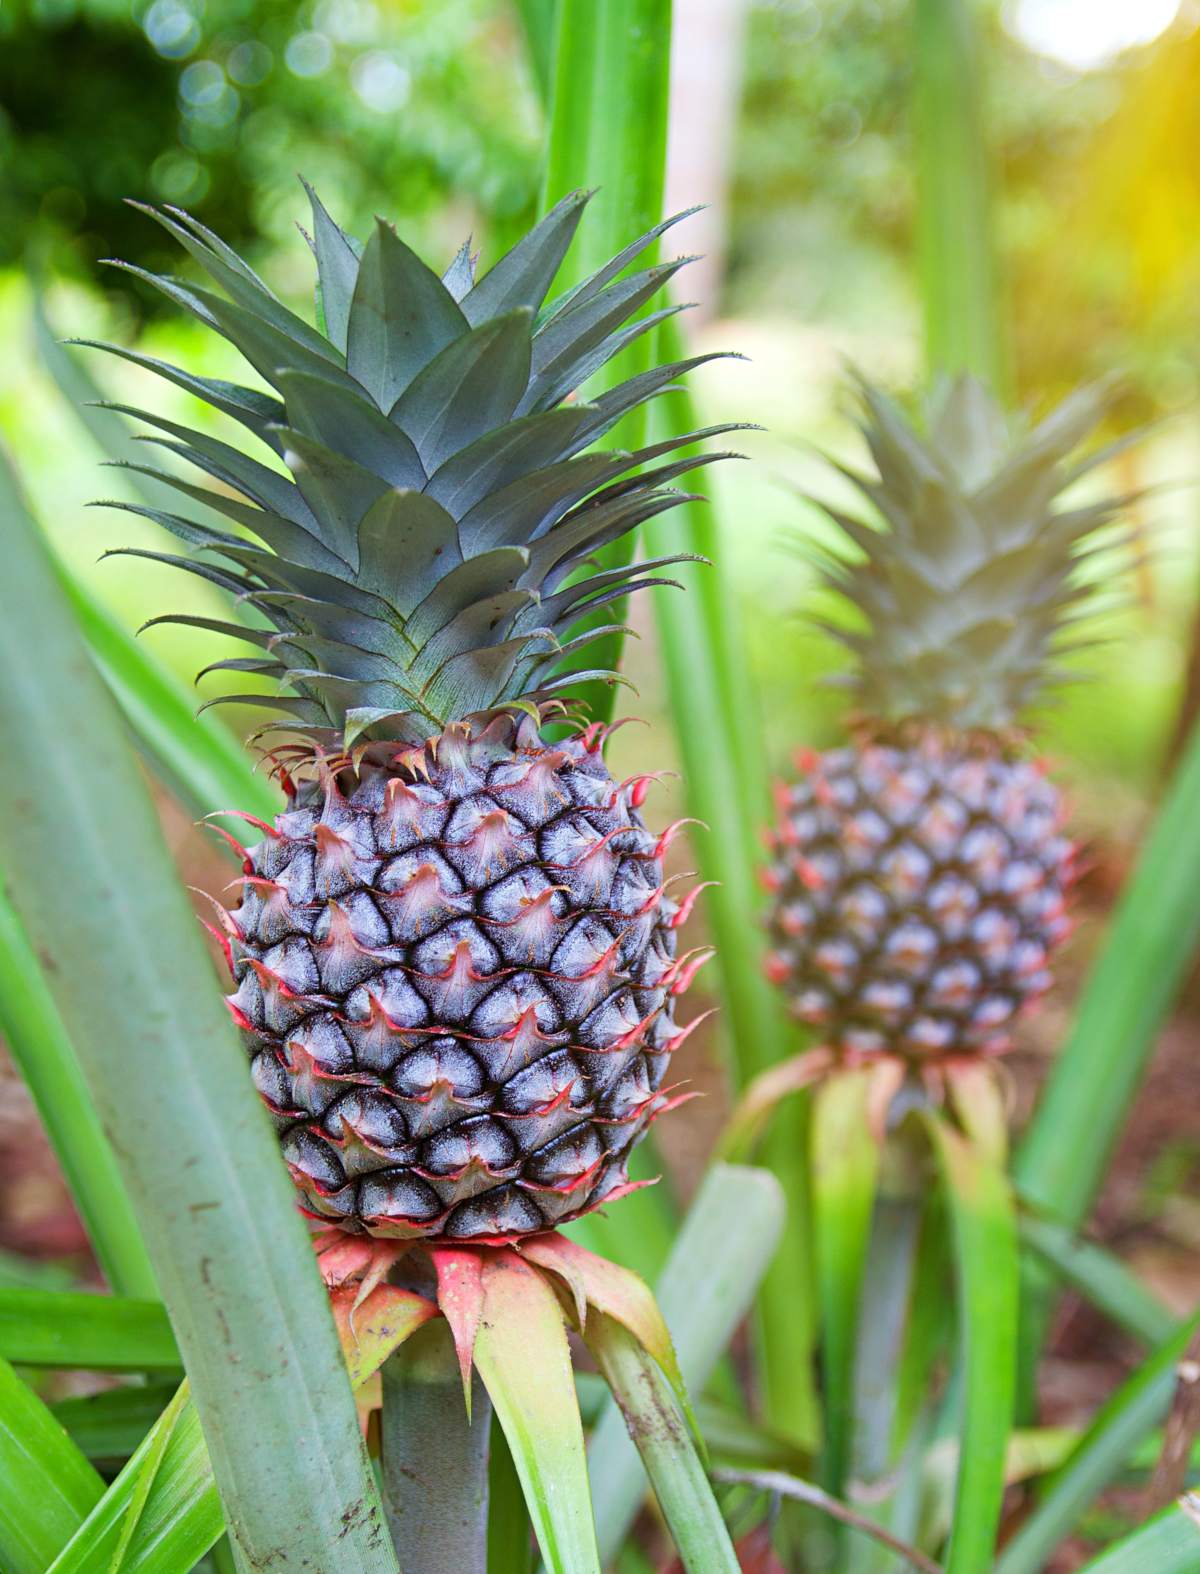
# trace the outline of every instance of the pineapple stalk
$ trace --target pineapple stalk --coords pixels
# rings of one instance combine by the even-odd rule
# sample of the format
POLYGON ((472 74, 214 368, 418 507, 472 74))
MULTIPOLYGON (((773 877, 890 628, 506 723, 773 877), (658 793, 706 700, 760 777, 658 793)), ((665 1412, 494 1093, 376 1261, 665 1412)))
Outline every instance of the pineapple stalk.
POLYGON ((407 1340, 382 1368, 381 1450, 383 1500, 393 1541, 409 1568, 429 1574, 487 1574, 488 1470, 491 1404, 477 1373, 471 1375, 469 1412, 464 1403, 463 1379, 449 1326, 438 1318, 407 1340))

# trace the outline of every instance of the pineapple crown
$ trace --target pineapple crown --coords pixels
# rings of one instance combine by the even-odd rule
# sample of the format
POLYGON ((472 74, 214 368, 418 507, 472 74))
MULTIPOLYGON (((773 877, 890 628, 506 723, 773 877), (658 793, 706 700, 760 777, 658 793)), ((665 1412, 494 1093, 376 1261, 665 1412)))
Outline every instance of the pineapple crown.
POLYGON ((202 267, 221 291, 124 265, 234 345, 272 391, 207 378, 120 346, 90 343, 159 374, 237 422, 270 450, 276 462, 262 463, 237 447, 149 412, 114 406, 165 433, 146 437, 202 472, 218 489, 143 465, 132 465, 202 507, 202 519, 127 503, 115 504, 156 521, 193 550, 187 555, 123 547, 117 551, 175 565, 224 588, 256 616, 244 623, 173 613, 149 621, 203 626, 257 647, 257 656, 229 658, 206 668, 278 679, 280 695, 227 693, 212 701, 267 707, 274 715, 263 731, 285 725, 324 749, 377 739, 419 742, 454 721, 504 711, 540 715, 585 678, 617 679, 607 670, 563 672, 562 660, 612 630, 596 612, 634 589, 668 582, 652 572, 687 555, 598 569, 590 555, 688 497, 666 483, 723 455, 679 451, 730 426, 683 434, 630 453, 591 447, 623 417, 712 355, 655 366, 590 399, 569 398, 597 370, 679 306, 637 315, 688 259, 630 271, 630 265, 685 213, 657 225, 560 298, 545 301, 591 193, 569 194, 481 278, 465 245, 440 279, 381 219, 361 247, 343 232, 307 185, 312 208, 318 328, 297 317, 221 239, 180 209, 146 209, 202 267))
POLYGON ((1010 730, 1046 686, 1067 677, 1056 657, 1083 642, 1070 632, 1089 612, 1094 586, 1078 572, 1084 559, 1115 544, 1095 537, 1131 499, 1111 495, 1079 507, 1058 507, 1061 494, 1129 439, 1072 461, 1071 456, 1110 408, 1112 389, 1101 383, 1072 394, 1031 430, 1011 431, 998 404, 977 379, 963 375, 938 382, 927 405, 924 436, 883 393, 857 378, 863 413, 859 423, 876 467, 875 475, 834 464, 872 506, 882 524, 873 524, 814 499, 860 554, 853 562, 826 554, 821 565, 825 584, 859 611, 866 627, 825 627, 855 655, 858 669, 845 677, 863 715, 890 725, 929 723, 963 732, 1010 730))

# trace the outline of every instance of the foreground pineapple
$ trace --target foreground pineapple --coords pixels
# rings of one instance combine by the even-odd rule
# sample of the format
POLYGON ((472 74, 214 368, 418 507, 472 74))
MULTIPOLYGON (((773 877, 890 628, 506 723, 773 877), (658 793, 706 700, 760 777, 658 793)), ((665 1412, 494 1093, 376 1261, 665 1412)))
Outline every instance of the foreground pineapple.
POLYGON ((274 393, 211 380, 123 351, 235 419, 283 463, 263 464, 216 438, 134 411, 168 435, 153 438, 219 483, 221 491, 169 481, 252 537, 159 512, 150 515, 198 550, 169 560, 224 587, 258 616, 245 625, 178 615, 150 621, 196 623, 258 646, 259 655, 215 664, 279 679, 284 697, 228 695, 272 712, 266 729, 298 736, 272 755, 291 803, 246 854, 240 907, 222 917, 236 986, 229 1003, 307 1210, 354 1233, 495 1241, 545 1229, 615 1196, 625 1185, 628 1152, 669 1099, 666 1066, 681 1037, 674 1006, 701 957, 677 955, 676 931, 687 910, 668 895, 661 859, 670 834, 651 835, 638 812, 648 780, 615 783, 602 760, 599 728, 548 744, 540 726, 563 712, 577 674, 562 674, 562 655, 599 637, 599 618, 569 639, 581 616, 654 579, 654 564, 598 570, 588 556, 681 499, 663 484, 703 460, 662 460, 685 436, 636 453, 582 451, 695 362, 657 367, 589 401, 567 402, 578 385, 657 319, 629 321, 681 264, 624 272, 666 225, 643 237, 562 300, 542 305, 588 198, 567 197, 479 281, 465 249, 439 280, 382 221, 360 250, 312 197, 320 330, 295 317, 219 239, 177 209, 155 215, 222 288, 222 295, 168 278, 152 282, 235 345, 274 393))
POLYGON ((883 396, 864 386, 865 433, 878 476, 847 473, 882 517, 882 529, 826 508, 859 553, 856 561, 829 564, 826 581, 863 615, 857 628, 835 631, 857 657, 855 746, 801 759, 804 779, 781 790, 768 882, 773 894, 769 967, 798 1017, 818 1030, 825 1045, 850 1061, 887 1056, 926 1068, 1006 1048, 1014 1019, 1049 983, 1048 959, 1070 927, 1063 908, 1072 877, 1073 846, 1063 835, 1059 792, 1023 751, 1022 715, 1053 678, 1063 630, 1087 596, 1075 573, 1090 537, 1118 511, 1113 498, 1080 508, 1055 508, 1058 495, 1089 467, 1068 458, 1104 412, 1103 393, 1079 393, 1018 441, 1009 438, 998 410, 977 382, 962 378, 940 389, 923 438, 883 396))

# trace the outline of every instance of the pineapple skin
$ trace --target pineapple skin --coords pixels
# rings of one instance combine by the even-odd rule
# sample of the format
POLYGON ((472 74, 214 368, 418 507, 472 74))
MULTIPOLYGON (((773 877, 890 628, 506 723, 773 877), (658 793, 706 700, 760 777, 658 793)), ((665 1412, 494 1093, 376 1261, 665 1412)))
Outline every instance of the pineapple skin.
POLYGON ((381 764, 360 765, 350 788, 328 768, 295 790, 292 804, 247 855, 242 904, 225 918, 236 990, 227 998, 306 1211, 347 1231, 396 1238, 497 1241, 547 1230, 616 1196, 626 1185, 627 1154, 671 1099, 663 1084, 671 1053, 683 1037, 672 1012, 699 959, 677 955, 676 931, 690 906, 666 893, 661 857, 671 834, 651 835, 638 810, 648 778, 617 785, 601 758, 602 732, 593 728, 563 743, 544 744, 531 722, 498 717, 482 728, 458 724, 422 748, 401 749, 381 764))
POLYGON ((918 1068, 1001 1052, 1009 1046, 1014 1019, 1049 987, 1051 955, 1071 931, 1065 907, 1074 872, 1074 847, 1061 833, 1063 807, 1058 790, 1035 763, 931 730, 901 743, 874 742, 801 758, 802 780, 778 790, 779 821, 769 837, 771 860, 765 876, 771 892, 769 976, 783 988, 793 1015, 819 1032, 822 1041, 851 1063, 891 1056, 918 1068))

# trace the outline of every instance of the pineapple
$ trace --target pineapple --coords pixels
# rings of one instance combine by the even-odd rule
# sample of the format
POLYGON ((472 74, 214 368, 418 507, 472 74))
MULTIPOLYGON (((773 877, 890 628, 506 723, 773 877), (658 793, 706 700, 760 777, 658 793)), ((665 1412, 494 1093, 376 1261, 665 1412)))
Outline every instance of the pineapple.
POLYGON ((832 630, 855 655, 853 746, 800 757, 801 779, 778 790, 779 823, 770 838, 771 942, 767 969, 800 1020, 818 1030, 829 1050, 851 1064, 886 1057, 936 1078, 939 1068, 1004 1050, 1016 1018, 1050 984, 1050 958, 1071 927, 1065 909, 1075 852, 1063 831, 1063 800, 1041 765, 1026 755, 1022 716, 1060 672, 1056 660, 1089 595, 1076 570, 1121 504, 1111 497, 1083 507, 1056 507, 1058 496, 1095 462, 1070 457, 1107 407, 1103 389, 1081 391, 1024 436, 1009 436, 999 409, 977 381, 963 377, 941 385, 931 404, 923 437, 883 395, 863 385, 864 431, 877 474, 843 470, 880 516, 881 528, 825 506, 856 552, 855 561, 827 561, 825 582, 858 611, 857 625, 832 630))
POLYGON ((681 954, 676 935, 691 903, 671 896, 662 858, 673 831, 648 832, 640 810, 650 778, 614 781, 602 758, 605 729, 576 722, 565 659, 607 631, 599 611, 678 559, 600 569, 590 556, 683 497, 665 483, 713 457, 671 457, 694 433, 629 454, 592 447, 618 421, 698 362, 656 366, 591 399, 572 397, 583 382, 666 313, 637 315, 682 263, 627 270, 668 225, 658 225, 564 297, 543 304, 588 198, 571 194, 480 278, 465 247, 440 279, 380 220, 363 247, 348 239, 311 191, 318 327, 297 318, 219 238, 181 210, 150 211, 221 289, 150 276, 150 282, 236 346, 270 391, 205 378, 125 349, 117 352, 197 395, 264 445, 266 464, 228 443, 141 411, 159 443, 217 485, 159 476, 207 511, 203 520, 139 508, 194 549, 190 555, 136 552, 202 576, 239 599, 246 623, 172 614, 150 622, 197 624, 255 647, 214 667, 278 680, 279 695, 227 693, 223 699, 267 708, 272 762, 288 802, 244 855, 240 905, 219 914, 234 989, 227 999, 306 1212, 340 1230, 377 1237, 494 1243, 549 1229, 622 1193, 629 1151, 671 1099, 667 1064, 688 1030, 676 1022, 677 1003, 704 954, 681 954))

